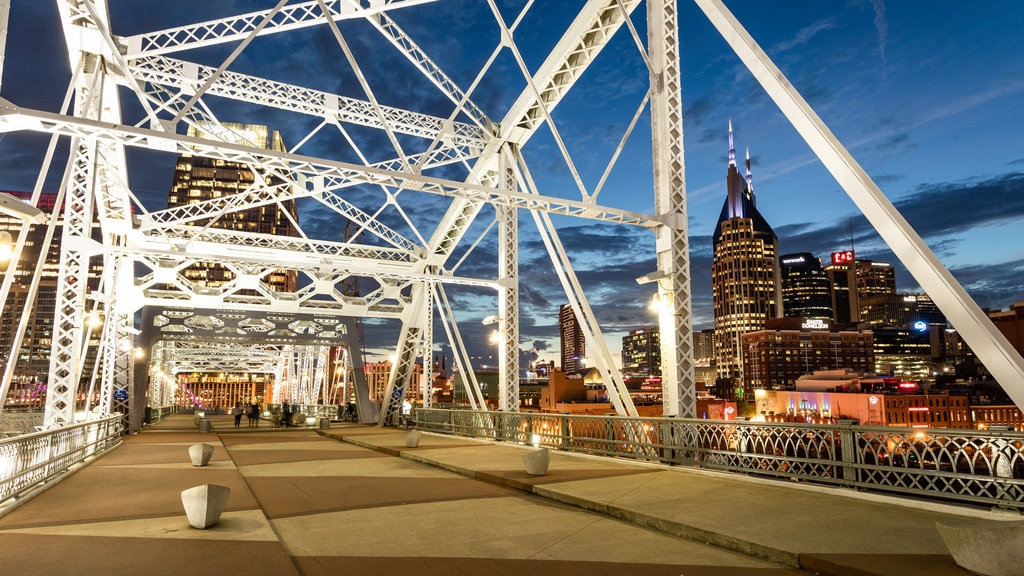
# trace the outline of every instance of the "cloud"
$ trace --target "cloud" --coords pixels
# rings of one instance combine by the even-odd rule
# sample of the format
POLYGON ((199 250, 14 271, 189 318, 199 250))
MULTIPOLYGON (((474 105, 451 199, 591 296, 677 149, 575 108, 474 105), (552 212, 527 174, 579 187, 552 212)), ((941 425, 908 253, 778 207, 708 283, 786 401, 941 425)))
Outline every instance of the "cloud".
POLYGON ((774 45, 773 51, 782 52, 807 44, 813 37, 822 32, 835 28, 836 24, 833 18, 826 18, 813 23, 798 31, 794 37, 774 45))
MULTIPOLYGON (((945 260, 957 255, 972 230, 1024 219, 1024 173, 1012 172, 985 179, 919 185, 910 193, 895 201, 894 205, 936 255, 945 260)), ((855 244, 858 254, 870 259, 890 262, 896 266, 898 287, 902 292, 919 290, 913 279, 888 248, 863 215, 856 214, 839 218, 824 225, 817 223, 804 223, 781 226, 776 229, 784 253, 808 251, 827 262, 829 252, 855 244), (855 236, 851 240, 851 224, 855 236)), ((1021 262, 989 263, 951 268, 953 275, 980 305, 998 307, 1021 299, 1021 262)))

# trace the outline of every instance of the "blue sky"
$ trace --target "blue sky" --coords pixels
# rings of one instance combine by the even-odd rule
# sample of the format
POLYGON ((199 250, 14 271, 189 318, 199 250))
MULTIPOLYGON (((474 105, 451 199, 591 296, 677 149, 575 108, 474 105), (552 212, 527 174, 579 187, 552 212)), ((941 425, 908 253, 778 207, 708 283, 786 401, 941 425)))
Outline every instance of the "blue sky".
MULTIPOLYGON (((1020 144, 1024 114, 1024 4, 862 0, 840 2, 726 0, 735 15, 981 306, 1004 309, 1024 296, 1024 149, 1020 144)), ((827 262, 830 252, 851 247, 851 236, 859 257, 893 262, 901 292, 919 289, 694 4, 682 0, 680 10, 686 161, 695 329, 711 327, 711 233, 724 199, 728 120, 732 118, 739 157, 750 148, 758 207, 779 235, 782 252, 812 252, 827 262)), ((646 89, 646 73, 628 30, 622 29, 551 116, 586 189, 593 192, 646 89)), ((559 231, 613 351, 625 331, 655 322, 647 307, 653 288, 636 286, 635 278, 653 270, 653 235, 645 230, 558 217, 559 231)), ((47 2, 14 2, 1 95, 20 106, 57 111, 69 77, 56 10, 47 2)), ((498 29, 485 1, 436 2, 392 12, 392 16, 463 90, 468 88, 498 41, 498 29)), ((312 33, 278 35, 254 42, 229 69, 356 97, 364 97, 330 31, 322 26, 312 33)), ((522 345, 542 359, 557 358, 556 310, 565 300, 527 212, 521 218, 522 345)), ((451 113, 451 104, 426 82, 409 80, 411 70, 375 32, 354 22, 340 27, 381 103, 446 116, 451 113)), ((113 32, 124 36, 272 6, 273 1, 183 1, 113 3, 113 32)), ((598 197, 600 204, 652 213, 649 117, 644 114, 598 197)), ((535 71, 581 2, 542 0, 533 4, 514 35, 528 69, 535 71)), ((579 192, 549 130, 542 128, 523 150, 541 194, 578 200, 579 192)), ((28 190, 35 180, 44 138, 21 134, 0 136, 0 189, 28 190)), ((492 119, 500 120, 525 83, 514 59, 504 50, 471 96, 492 119)), ((174 158, 133 150, 129 155, 131 185, 148 209, 164 208, 174 158)), ((318 121, 276 111, 214 102, 221 120, 266 123, 283 132, 288 145, 299 142, 318 121)), ((454 289, 449 294, 468 342, 487 342, 479 319, 494 313, 496 301, 492 294, 454 289)), ((387 209, 382 218, 404 231, 428 234, 449 200, 403 192, 398 198, 416 207, 407 220, 387 209)), ((337 133, 322 132, 298 152, 350 161, 357 157, 337 133)), ((467 275, 494 275, 495 242, 488 237, 458 271, 467 275)), ((367 323, 367 345, 381 356, 398 333, 395 323, 367 323)), ((364 155, 381 160, 396 153, 383 137, 354 129, 364 155)), ((306 231, 330 239, 338 223, 310 206, 302 214, 306 231)), ((179 57, 219 66, 233 45, 195 50, 179 57)), ((379 191, 356 189, 349 197, 372 212, 382 203, 379 191)), ((512 22, 524 1, 497 2, 503 17, 512 22)), ((471 243, 494 215, 486 211, 468 236, 471 243)), ((643 5, 632 16, 642 37, 645 33, 643 5)), ((435 174, 461 180, 458 170, 448 168, 435 174)), ((486 345, 471 344, 473 355, 487 356, 486 345)), ((414 151, 416 143, 402 139, 402 146, 414 151)), ((126 116, 139 113, 126 103, 126 116)))

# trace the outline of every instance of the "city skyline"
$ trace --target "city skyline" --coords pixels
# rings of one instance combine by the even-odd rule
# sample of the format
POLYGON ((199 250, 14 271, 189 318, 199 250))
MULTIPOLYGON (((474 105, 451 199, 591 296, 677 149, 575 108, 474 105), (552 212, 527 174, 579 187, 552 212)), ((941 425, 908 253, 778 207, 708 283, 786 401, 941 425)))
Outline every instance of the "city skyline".
MULTIPOLYGON (((796 0, 770 6, 754 1, 725 2, 981 307, 1004 309, 1024 296, 1024 248, 1010 240, 1024 233, 1024 156, 1016 142, 1024 120, 1016 109, 1024 93, 1024 49, 1016 32, 1024 23, 1024 7, 868 0, 833 5, 796 0)), ((920 290, 692 2, 680 2, 681 49, 694 330, 711 327, 711 233, 725 194, 727 123, 732 118, 739 157, 749 148, 758 207, 779 236, 779 253, 810 252, 827 264, 829 252, 853 248, 860 257, 894 264, 900 293, 920 290)), ((560 218, 555 221, 612 351, 627 331, 655 323, 647 308, 653 288, 637 286, 634 279, 655 270, 653 236, 648 230, 560 218)), ((13 4, 1 96, 20 106, 58 110, 68 77, 60 25, 53 5, 13 4), (54 38, 52 42, 31 41, 29 36, 54 38)), ((565 144, 580 152, 590 143, 615 146, 646 88, 624 65, 596 68, 573 90, 581 93, 556 111, 559 128, 580 127, 583 134, 565 144)), ((526 214, 521 215, 521 347, 549 360, 558 354, 557 310, 566 301, 526 214)), ((488 49, 460 48, 494 32, 484 31, 488 9, 469 2, 437 3, 406 9, 419 19, 405 22, 413 32, 448 26, 452 40, 424 46, 435 56, 454 48, 449 72, 465 87, 473 80, 462 64, 484 58, 488 49)), ((599 203, 645 213, 653 213, 648 134, 634 135, 604 187, 599 203)), ((184 1, 148 9, 111 7, 115 33, 131 34, 270 6, 265 2, 204 3, 184 1)), ((10 133, 0 143, 0 189, 26 190, 35 183, 41 137, 25 139, 10 133)), ((526 152, 544 194, 570 196, 575 187, 566 167, 539 159, 559 156, 550 136, 540 136, 526 152)), ((494 313, 494 300, 470 293, 456 298, 467 341, 482 343, 470 355, 486 355, 489 349, 478 319, 494 313)), ((538 2, 522 25, 523 34, 559 33, 580 3, 538 2)), ((173 163, 170 170, 159 166, 130 184, 143 203, 167 195, 173 163)), ((385 358, 398 333, 394 325, 367 326, 370 353, 385 358)), ((579 168, 587 186, 594 187, 608 159, 582 156, 579 168)), ((480 99, 494 118, 501 118, 500 95, 517 89, 499 85, 480 99)), ((635 66, 637 58, 631 39, 620 30, 624 41, 605 49, 635 66)), ((280 127, 288 144, 298 140, 271 115, 260 122, 280 127)), ((313 82, 311 65, 301 65, 295 77, 313 82)), ((380 100, 401 105, 402 94, 379 93, 380 100)), ((525 3, 503 2, 501 8, 514 16, 525 3)), ((314 64, 329 51, 318 45, 311 48, 314 64)), ((632 20, 640 25, 644 12, 638 9, 632 20)), ((493 269, 493 264, 480 264, 472 270, 493 269)), ((248 123, 256 119, 222 117, 248 123)), ((538 42, 539 53, 551 47, 538 42)))

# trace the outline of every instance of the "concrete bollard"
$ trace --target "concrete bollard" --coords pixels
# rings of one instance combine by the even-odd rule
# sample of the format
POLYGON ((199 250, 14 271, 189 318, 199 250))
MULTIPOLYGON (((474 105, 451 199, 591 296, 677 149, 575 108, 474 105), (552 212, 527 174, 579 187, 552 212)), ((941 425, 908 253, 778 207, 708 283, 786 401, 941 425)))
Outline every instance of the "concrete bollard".
POLYGON ((230 488, 224 486, 209 484, 205 484, 182 491, 181 496, 183 506, 190 524, 193 528, 204 529, 214 526, 218 521, 226 505, 230 492, 230 488))
POLYGON ((421 436, 421 432, 417 430, 411 430, 404 433, 404 440, 406 447, 411 448, 417 448, 420 441, 421 436))
POLYGON ((550 459, 549 454, 549 450, 545 448, 531 449, 528 453, 521 456, 526 469, 527 474, 538 476, 546 475, 550 459))
POLYGON ((1013 576, 1021 574, 1021 568, 1024 564, 1024 522, 1013 521, 962 520, 946 522, 937 520, 936 527, 957 565, 971 572, 985 576, 1013 576))
POLYGON ((200 443, 189 446, 189 454, 192 465, 200 467, 208 465, 212 457, 214 450, 214 446, 204 443, 200 443))

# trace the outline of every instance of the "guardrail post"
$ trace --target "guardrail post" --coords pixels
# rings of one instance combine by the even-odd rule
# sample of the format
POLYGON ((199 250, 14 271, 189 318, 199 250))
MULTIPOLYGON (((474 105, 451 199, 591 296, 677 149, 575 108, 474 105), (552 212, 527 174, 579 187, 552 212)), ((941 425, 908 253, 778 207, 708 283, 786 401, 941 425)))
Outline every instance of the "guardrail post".
POLYGON ((562 451, 568 451, 570 443, 570 426, 569 417, 565 415, 560 415, 559 419, 560 423, 561 447, 562 451))
POLYGON ((605 419, 605 438, 606 442, 604 451, 606 454, 610 454, 614 453, 615 443, 616 443, 614 422, 609 419, 605 419))
POLYGON ((680 463, 678 457, 678 452, 676 448, 677 442, 675 436, 675 429, 672 420, 675 416, 671 415, 666 417, 662 420, 660 436, 663 449, 662 460, 670 464, 676 464, 680 463))
POLYGON ((856 468, 858 452, 855 441, 855 434, 853 429, 852 422, 841 422, 839 426, 840 437, 839 448, 843 465, 842 469, 843 473, 842 478, 845 484, 852 486, 856 484, 857 480, 857 468, 856 468))

